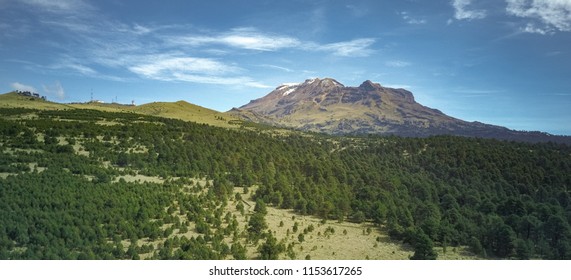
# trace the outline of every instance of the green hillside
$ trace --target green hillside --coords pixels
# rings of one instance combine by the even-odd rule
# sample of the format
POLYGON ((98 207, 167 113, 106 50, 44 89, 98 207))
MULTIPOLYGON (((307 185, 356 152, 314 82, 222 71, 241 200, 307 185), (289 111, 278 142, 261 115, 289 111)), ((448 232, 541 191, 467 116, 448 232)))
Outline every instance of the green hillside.
POLYGON ((43 110, 56 110, 69 109, 70 107, 66 105, 43 100, 44 99, 32 97, 19 95, 18 93, 14 92, 4 94, 0 94, 0 108, 25 108, 43 110))
POLYGON ((133 113, 191 121, 199 123, 222 127, 233 128, 239 127, 240 119, 225 113, 219 112, 183 101, 171 102, 156 102, 135 106, 126 105, 114 103, 97 103, 93 102, 83 103, 64 104, 47 101, 37 98, 22 96, 14 92, 0 95, 0 108, 25 108, 41 110, 87 109, 108 112, 118 112, 133 113))
POLYGON ((175 102, 156 102, 140 105, 133 108, 133 112, 147 115, 164 117, 196 122, 223 127, 236 127, 235 125, 231 125, 231 120, 238 120, 238 119, 227 114, 199 106, 183 101, 179 101, 175 102))
MULTIPOLYGON (((429 259, 438 258, 571 259, 571 147, 553 143, 531 144, 447 136, 423 138, 375 137, 334 137, 293 133, 283 134, 261 133, 255 129, 227 129, 174 119, 132 113, 82 109, 62 110, 43 110, 0 107, 0 259, 266 259, 343 258, 429 259), (333 244, 353 242, 353 249, 333 244), (451 252, 460 252, 462 256, 449 256, 451 252)), ((188 106, 178 103, 166 111, 188 106)))

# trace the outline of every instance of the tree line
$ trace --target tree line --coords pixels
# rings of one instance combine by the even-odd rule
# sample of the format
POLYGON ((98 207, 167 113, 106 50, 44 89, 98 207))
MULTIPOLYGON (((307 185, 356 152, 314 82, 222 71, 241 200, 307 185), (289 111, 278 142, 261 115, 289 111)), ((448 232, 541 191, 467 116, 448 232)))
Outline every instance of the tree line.
MULTIPOLYGON (((332 220, 370 221, 388 230, 393 238, 406 241, 416 248, 415 258, 436 258, 431 247, 467 245, 478 255, 493 258, 532 258, 567 259, 571 257, 571 208, 568 188, 571 184, 571 147, 553 143, 533 144, 448 136, 421 138, 378 137, 334 137, 316 134, 287 133, 282 135, 256 129, 224 129, 194 123, 127 113, 113 113, 88 110, 38 111, 26 109, 0 109, 1 160, 0 171, 10 175, 0 178, 0 217, 0 258, 129 258, 145 248, 140 247, 124 248, 120 240, 157 239, 185 229, 185 222, 176 217, 184 216, 195 224, 200 238, 169 238, 154 258, 225 258, 234 254, 239 258, 244 257, 241 241, 225 244, 224 237, 240 231, 231 217, 224 221, 222 207, 232 198, 233 188, 258 186, 255 198, 266 204, 332 220), (190 178, 207 178, 214 183, 206 187, 207 192, 197 191, 190 195, 181 190, 190 178), (137 174, 162 178, 165 183, 128 183, 118 177, 137 174), (173 207, 170 214, 163 209, 173 207), (172 225, 170 232, 164 225, 172 225)), ((264 229, 263 214, 258 212, 249 219, 251 237, 266 240, 262 256, 274 256, 273 250, 281 246, 264 229)))

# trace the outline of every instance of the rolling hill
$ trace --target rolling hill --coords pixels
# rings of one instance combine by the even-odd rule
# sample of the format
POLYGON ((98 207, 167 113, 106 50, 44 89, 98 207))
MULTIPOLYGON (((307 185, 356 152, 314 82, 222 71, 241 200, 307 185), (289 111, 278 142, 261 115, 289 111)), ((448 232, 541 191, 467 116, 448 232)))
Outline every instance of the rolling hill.
POLYGON ((155 102, 134 106, 115 103, 98 103, 92 102, 65 104, 48 101, 38 98, 23 96, 15 92, 12 92, 0 95, 0 108, 22 108, 44 110, 88 109, 107 112, 125 112, 177 119, 211 125, 221 127, 238 127, 232 120, 237 120, 237 118, 225 113, 213 110, 189 103, 185 101, 169 102, 155 102))
POLYGON ((33 97, 20 95, 16 92, 11 92, 0 95, 0 108, 22 108, 44 110, 59 110, 70 109, 71 106, 64 104, 56 103, 33 97))

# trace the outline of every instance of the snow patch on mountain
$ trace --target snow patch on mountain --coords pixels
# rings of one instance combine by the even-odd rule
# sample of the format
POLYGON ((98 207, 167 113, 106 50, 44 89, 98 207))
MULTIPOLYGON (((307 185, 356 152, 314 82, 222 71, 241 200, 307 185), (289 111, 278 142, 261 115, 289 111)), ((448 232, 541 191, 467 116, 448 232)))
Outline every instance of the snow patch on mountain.
POLYGON ((283 96, 287 96, 288 95, 294 91, 295 91, 297 87, 293 87, 289 89, 283 93, 283 96))
POLYGON ((286 91, 282 93, 282 96, 286 96, 295 91, 300 84, 298 83, 285 83, 281 85, 276 89, 279 91, 285 90, 286 91))
POLYGON ((316 78, 311 78, 313 79, 308 79, 303 83, 306 84, 311 84, 320 79, 316 78))

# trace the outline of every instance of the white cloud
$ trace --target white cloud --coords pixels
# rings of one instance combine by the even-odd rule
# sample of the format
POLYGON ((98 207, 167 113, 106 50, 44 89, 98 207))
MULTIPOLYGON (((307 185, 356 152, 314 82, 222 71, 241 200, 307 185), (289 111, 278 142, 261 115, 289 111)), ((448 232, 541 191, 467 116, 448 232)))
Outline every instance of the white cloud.
POLYGON ((57 80, 53 86, 51 86, 43 85, 43 89, 46 94, 49 95, 54 96, 58 99, 63 100, 65 97, 65 92, 60 82, 58 81, 57 80))
POLYGON ((258 66, 280 70, 286 72, 295 72, 292 69, 280 66, 267 64, 262 64, 258 66))
MULTIPOLYGON (((271 34, 260 32, 252 28, 238 28, 215 34, 195 33, 199 36, 184 37, 193 27, 185 24, 165 25, 142 24, 115 20, 104 14, 85 0, 17 0, 7 0, 12 1, 33 14, 37 22, 60 36, 52 36, 43 43, 59 51, 54 60, 46 65, 40 65, 36 68, 95 78, 122 81, 127 80, 131 77, 120 74, 126 71, 146 79, 232 85, 240 85, 252 87, 266 87, 266 85, 242 74, 246 70, 226 61, 225 56, 237 49, 264 51, 276 51, 281 49, 298 47, 300 43, 298 39, 281 34, 271 34), (202 58, 187 53, 198 53, 220 59, 202 58), (179 40, 174 44, 170 39, 179 40)), ((43 87, 54 94, 64 92, 62 87, 60 91, 56 86, 43 87)), ((2 23, 0 31, 11 27, 2 23)), ((7 34, 0 34, 1 38, 7 34)))
POLYGON ((331 52, 334 56, 353 57, 365 57, 370 55, 374 51, 369 48, 375 41, 375 39, 369 38, 362 38, 349 41, 340 42, 327 44, 324 45, 308 44, 304 47, 310 50, 312 49, 331 52))
POLYGON ((551 32, 549 30, 537 27, 533 24, 532 23, 528 23, 525 28, 522 28, 522 31, 528 33, 532 33, 544 35, 545 35, 551 32))
POLYGON ((159 55, 157 56, 150 56, 140 60, 149 62, 128 67, 130 71, 143 77, 156 80, 167 81, 179 81, 208 84, 234 85, 261 88, 269 88, 269 86, 259 83, 248 77, 232 75, 242 70, 235 66, 225 64, 215 60, 206 58, 184 57, 171 56, 167 55, 159 55))
POLYGON ((397 60, 393 60, 395 61, 388 61, 384 64, 390 67, 395 67, 400 68, 409 66, 412 64, 409 62, 397 60))
POLYGON ((199 36, 175 37, 169 38, 171 42, 195 47, 208 44, 220 44, 230 46, 230 47, 262 51, 274 51, 285 48, 292 48, 300 45, 300 41, 293 37, 274 35, 263 34, 252 28, 238 28, 226 33, 216 36, 199 36))
POLYGON ((205 58, 183 57, 170 57, 167 55, 160 55, 156 56, 149 56, 144 61, 152 60, 149 62, 129 67, 129 70, 140 75, 154 79, 167 80, 176 75, 188 73, 199 73, 215 75, 237 72, 239 68, 222 63, 215 60, 205 58))
MULTIPOLYGON (((333 56, 354 57, 365 57, 373 53, 371 46, 376 40, 369 38, 363 38, 347 41, 325 44, 302 40, 284 33, 270 33, 261 31, 255 28, 241 27, 219 32, 205 32, 188 25, 165 25, 130 23, 112 19, 84 0, 64 0, 60 1, 42 0, 22 0, 22 4, 37 15, 37 22, 59 36, 51 36, 45 44, 58 50, 59 54, 53 55, 57 59, 39 67, 44 69, 95 78, 122 81, 128 80, 134 75, 124 75, 125 71, 141 78, 154 80, 233 85, 242 85, 252 87, 267 87, 263 84, 248 76, 248 70, 233 63, 240 60, 231 61, 231 55, 241 50, 264 52, 294 51, 299 52, 322 52, 333 56)), ((277 66, 272 68, 288 72, 293 70, 277 66)))
POLYGON ((571 0, 507 0, 507 6, 506 10, 509 15, 536 20, 545 25, 545 28, 539 28, 528 24, 522 31, 534 33, 545 34, 554 29, 561 31, 571 31, 571 0))
POLYGON ((486 18, 487 14, 485 10, 469 10, 468 7, 472 4, 472 0, 453 0, 452 3, 452 7, 453 5, 455 11, 454 18, 458 20, 468 20, 481 19, 486 18))
POLYGON ((272 88, 272 87, 256 81, 248 77, 236 76, 215 76, 194 74, 174 73, 173 76, 175 80, 195 83, 212 84, 222 85, 243 86, 251 87, 256 88, 272 88))
POLYGON ((232 33, 222 37, 221 40, 224 43, 234 47, 248 49, 266 51, 272 51, 284 48, 289 48, 298 46, 300 43, 297 39, 289 37, 283 36, 275 36, 260 34, 251 31, 246 29, 238 29, 232 33))
MULTIPOLYGON (((51 70, 62 70, 69 74, 89 77, 115 81, 125 81, 126 79, 122 77, 110 75, 103 74, 99 72, 91 67, 81 64, 78 59, 74 59, 73 57, 69 56, 62 56, 57 63, 48 66, 36 65, 33 67, 38 68, 45 68, 51 70)), ((85 61, 93 64, 104 64, 104 60, 107 58, 99 57, 94 59, 91 61, 85 61)), ((118 58, 114 60, 115 65, 125 65, 120 63, 122 63, 127 60, 123 57, 122 59, 118 59, 118 58), (122 62, 117 62, 121 60, 122 62)))
POLYGON ((97 76, 97 71, 87 66, 72 62, 66 62, 62 63, 59 63, 50 67, 50 68, 55 69, 70 69, 81 74, 81 75, 90 76, 92 77, 97 76))
POLYGON ((80 0, 21 0, 21 2, 37 9, 53 13, 62 13, 71 14, 82 11, 91 10, 92 8, 89 4, 84 1, 80 0))
POLYGON ((427 22, 427 21, 423 19, 413 18, 408 12, 404 11, 400 13, 400 15, 408 24, 415 25, 426 24, 427 22))
POLYGON ((35 93, 39 92, 32 86, 23 84, 18 82, 15 82, 11 84, 11 87, 16 90, 20 91, 37 92, 35 93))
POLYGON ((262 51, 277 51, 283 49, 295 49, 309 51, 328 51, 336 56, 359 57, 370 55, 373 51, 369 48, 375 41, 375 39, 369 38, 363 38, 347 41, 325 44, 320 44, 312 42, 304 42, 296 38, 292 37, 272 34, 272 35, 262 33, 252 28, 237 28, 230 32, 212 36, 172 36, 167 39, 170 44, 187 46, 192 47, 198 47, 210 44, 219 44, 235 48, 262 51))
POLYGON ((136 23, 133 27, 132 32, 134 32, 136 34, 140 35, 149 33, 153 31, 151 28, 147 27, 137 24, 136 23))

